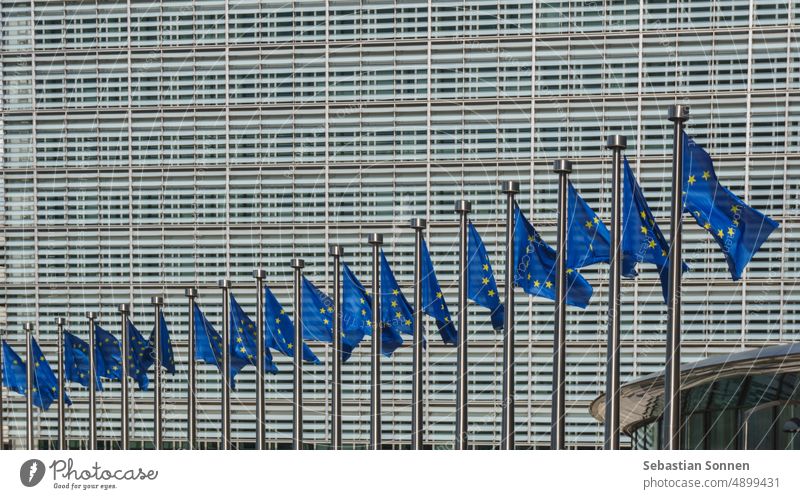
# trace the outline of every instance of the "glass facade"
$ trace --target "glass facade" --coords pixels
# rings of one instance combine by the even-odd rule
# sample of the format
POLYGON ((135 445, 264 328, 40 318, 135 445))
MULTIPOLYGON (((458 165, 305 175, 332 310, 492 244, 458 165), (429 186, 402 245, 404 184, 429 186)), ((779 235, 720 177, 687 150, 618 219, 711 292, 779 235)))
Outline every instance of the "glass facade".
MULTIPOLYGON (((0 1, 2 124, 0 326, 13 344, 21 344, 23 322, 37 322, 44 350, 54 362, 55 317, 66 316, 70 330, 87 337, 86 311, 99 311, 102 325, 119 334, 118 303, 131 302, 134 322, 143 330, 152 327, 151 295, 162 294, 179 361, 178 374, 165 376, 165 438, 176 442, 185 436, 187 304, 182 288, 198 286, 200 304, 214 324, 221 325, 221 296, 215 281, 228 275, 240 304, 254 314, 253 268, 264 266, 271 287, 290 313, 290 257, 305 257, 308 277, 326 290, 332 288, 327 242, 344 244, 347 261, 365 284, 370 282, 367 233, 384 232, 386 253, 405 292, 411 297, 413 235, 407 221, 416 215, 428 218, 427 240, 448 302, 455 307, 457 278, 455 201, 463 195, 473 203, 472 218, 485 240, 503 294, 503 180, 521 181, 520 205, 548 242, 554 244, 556 179, 549 166, 559 157, 575 160, 573 182, 602 218, 610 217, 610 156, 602 147, 608 133, 628 136, 628 154, 661 227, 668 228, 671 132, 665 109, 677 100, 692 106, 688 132, 714 156, 719 177, 735 193, 782 224, 749 266, 744 281, 732 283, 720 251, 700 228, 685 224, 684 252, 691 269, 684 284, 684 361, 742 348, 795 340, 800 313, 800 252, 800 56, 797 2, 702 1, 586 2, 329 0, 325 1, 4 1, 0 1)), ((587 411, 588 403, 605 388, 607 265, 585 271, 596 291, 589 309, 569 309, 567 445, 594 448, 602 444, 602 428, 587 411)), ((553 302, 529 298, 517 292, 517 444, 522 447, 549 446, 553 302)), ((623 381, 663 368, 666 313, 654 269, 645 267, 639 279, 623 281, 623 381)), ((482 309, 470 308, 470 440, 477 447, 499 443, 501 342, 482 309)), ((431 337, 425 355, 426 443, 450 446, 453 429, 455 351, 431 337)), ((411 352, 404 347, 384 365, 384 440, 390 447, 410 442, 411 352)), ((369 347, 362 346, 344 367, 344 441, 365 444, 369 429, 369 347)), ((306 438, 311 446, 329 439, 328 347, 313 345, 325 364, 306 367, 306 438)), ((281 446, 291 438, 291 370, 287 358, 275 354, 282 372, 267 380, 269 440, 281 446)), ((211 445, 218 439, 219 376, 214 368, 199 366, 200 436, 211 445)), ((254 438, 253 371, 242 373, 234 398, 233 434, 245 446, 254 438)), ((100 397, 101 440, 118 436, 118 384, 110 381, 100 397)), ((70 439, 80 440, 87 429, 87 393, 69 386, 75 404, 68 412, 70 439)), ((135 393, 135 440, 150 440, 152 393, 135 393)), ((13 395, 5 420, 15 440, 24 437, 24 398, 13 395)), ((55 409, 36 416, 39 438, 55 437, 55 409)))

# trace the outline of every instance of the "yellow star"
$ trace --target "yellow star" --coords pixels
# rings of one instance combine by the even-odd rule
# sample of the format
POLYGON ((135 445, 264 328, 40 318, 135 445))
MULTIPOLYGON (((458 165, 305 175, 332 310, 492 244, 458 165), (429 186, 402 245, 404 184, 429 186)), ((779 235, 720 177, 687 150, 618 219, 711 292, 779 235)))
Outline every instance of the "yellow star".
POLYGON ((724 236, 724 233, 722 229, 719 229, 717 233, 720 238, 724 236))
POLYGON ((593 221, 595 225, 599 225, 599 218, 595 216, 593 219, 593 221))
POLYGON ((482 283, 485 285, 489 283, 489 279, 487 277, 483 277, 482 279, 482 283))
POLYGON ((656 246, 656 244, 654 240, 652 238, 649 242, 649 247, 651 248, 655 248, 656 246))
POLYGON ((642 234, 646 235, 648 231, 647 231, 646 227, 642 226, 640 230, 642 233, 642 234))
POLYGON ((711 227, 710 223, 706 222, 703 226, 706 230, 710 229, 711 227))
POLYGON ((333 307, 331 307, 329 306, 327 310, 330 313, 334 312, 333 311, 333 307))
POLYGON ((411 325, 411 320, 407 319, 405 322, 405 325, 411 325))
POLYGON ((567 274, 569 274, 573 273, 574 269, 570 268, 569 267, 566 271, 567 274))
POLYGON ((397 313, 395 314, 397 318, 401 318, 402 317, 402 313, 398 311, 399 312, 395 312, 397 313))
POLYGON ((236 340, 237 343, 242 343, 243 341, 241 337, 237 337, 236 340))
POLYGON ((547 289, 548 288, 552 288, 553 284, 551 281, 546 281, 545 285, 547 289))
POLYGON ((243 328, 239 327, 238 330, 241 334, 243 332, 243 328))
POLYGON ((245 347, 241 347, 240 350, 241 353, 246 353, 246 349, 245 347))
POLYGON ((362 309, 361 312, 362 315, 366 315, 366 310, 364 309, 362 309))
POLYGON ((394 289, 392 292, 392 294, 396 296, 397 295, 399 294, 399 290, 398 289, 394 289))
POLYGON ((707 181, 710 177, 711 176, 709 171, 704 171, 702 175, 702 178, 707 181))
POLYGON ((643 219, 646 219, 646 213, 643 209, 640 213, 640 217, 643 219))
POLYGON ((690 175, 688 181, 689 184, 692 185, 696 182, 695 176, 694 175, 690 175))
POLYGON ((736 205, 732 205, 734 206, 731 206, 731 212, 735 214, 739 212, 740 211, 740 207, 736 205))
POLYGON ((667 254, 666 250, 663 250, 662 248, 662 256, 667 256, 667 254))
POLYGON ((275 317, 277 318, 275 318, 275 323, 279 324, 280 322, 280 318, 275 317))
POLYGON ((365 299, 364 298, 360 298, 360 303, 363 304, 365 303, 365 299))
POLYGON ((590 221, 588 221, 584 224, 586 228, 591 228, 592 226, 592 222, 590 221))
POLYGON ((527 279, 529 280, 531 279, 531 275, 529 272, 527 275, 527 279))
POLYGON ((489 290, 487 294, 489 295, 487 296, 493 297, 495 294, 494 290, 489 290))
POLYGON ((482 267, 484 271, 488 271, 489 270, 488 268, 488 264, 484 264, 482 267))
POLYGON ((440 291, 436 293, 436 297, 438 298, 442 298, 443 295, 441 291, 440 291))
POLYGON ((320 308, 320 313, 325 313, 325 308, 320 308))
POLYGON ((367 326, 371 326, 372 325, 371 320, 367 320, 366 322, 367 326))
POLYGON ((539 287, 540 286, 540 282, 539 280, 535 280, 533 284, 534 284, 535 287, 539 287))
POLYGON ((733 236, 735 234, 735 230, 731 227, 729 227, 727 232, 729 236, 733 236))
POLYGON ((292 343, 288 343, 287 346, 287 348, 291 350, 293 346, 293 344, 292 343))
POLYGON ((397 308, 398 304, 398 302, 394 300, 391 303, 391 305, 393 308, 397 308))
POLYGON ((323 323, 327 325, 329 323, 328 319, 323 319, 323 323))

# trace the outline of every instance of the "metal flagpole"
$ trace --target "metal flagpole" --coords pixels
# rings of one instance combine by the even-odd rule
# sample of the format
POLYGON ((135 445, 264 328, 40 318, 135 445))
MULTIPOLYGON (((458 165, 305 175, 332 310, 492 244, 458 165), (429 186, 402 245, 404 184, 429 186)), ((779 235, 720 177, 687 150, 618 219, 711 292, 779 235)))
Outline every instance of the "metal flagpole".
POLYGON ((568 206, 567 198, 568 176, 572 171, 572 163, 567 160, 555 160, 553 170, 558 176, 558 212, 557 245, 555 320, 553 351, 553 384, 551 426, 551 448, 557 450, 564 449, 565 445, 566 381, 566 288, 567 228, 568 206))
POLYGON ((227 279, 218 280, 218 287, 222 289, 223 308, 222 359, 222 395, 221 406, 222 417, 221 440, 222 440, 220 448, 227 450, 232 449, 231 440, 230 407, 230 383, 231 379, 230 366, 230 341, 229 306, 229 290, 231 286, 231 282, 227 279))
POLYGON ((503 382, 502 405, 501 437, 500 448, 504 450, 513 450, 515 446, 515 422, 514 418, 515 402, 515 382, 514 371, 515 367, 514 350, 515 317, 514 310, 515 276, 516 270, 514 266, 515 254, 514 236, 515 210, 515 196, 519 191, 519 183, 515 181, 508 181, 503 184, 502 192, 507 196, 506 230, 505 295, 505 308, 503 346, 503 382))
POLYGON ((383 236, 378 233, 373 233, 368 236, 368 242, 372 247, 372 330, 371 363, 370 445, 371 449, 376 450, 380 449, 382 444, 381 397, 381 373, 382 335, 380 281, 380 247, 383 243, 383 236))
POLYGON ((197 445, 196 440, 197 429, 196 422, 196 377, 195 354, 195 335, 194 312, 194 306, 198 293, 197 288, 191 287, 185 289, 184 295, 189 299, 188 336, 188 382, 187 405, 187 438, 189 450, 196 449, 197 445))
POLYGON ((298 450, 302 449, 303 426, 303 393, 302 364, 303 360, 302 356, 303 352, 302 331, 302 288, 301 284, 302 270, 304 267, 304 259, 294 258, 291 261, 291 266, 294 270, 293 281, 294 315, 294 327, 293 366, 293 449, 298 450))
POLYGON ((424 443, 424 422, 423 417, 424 411, 423 388, 423 339, 424 333, 422 295, 422 258, 423 232, 426 227, 426 220, 422 218, 412 218, 410 225, 415 231, 414 285, 414 326, 412 372, 412 434, 411 444, 412 450, 422 450, 424 443))
POLYGON ((32 336, 33 324, 29 322, 24 325, 26 344, 26 392, 27 396, 26 405, 26 425, 27 450, 34 450, 33 416, 33 390, 35 389, 33 381, 34 377, 34 368, 35 360, 32 353, 32 336))
POLYGON ((256 314, 256 325, 257 329, 256 338, 256 357, 257 355, 256 368, 257 372, 256 377, 256 448, 259 450, 265 450, 265 387, 264 364, 265 349, 264 314, 264 305, 263 284, 266 277, 266 271, 262 269, 257 269, 252 272, 256 282, 257 309, 256 314))
POLYGON ((468 425, 468 380, 467 376, 468 368, 468 354, 467 349, 468 343, 467 294, 468 272, 468 215, 471 209, 471 204, 465 200, 455 202, 455 210, 459 215, 460 222, 459 229, 459 282, 458 293, 459 297, 457 315, 458 328, 457 335, 457 354, 455 434, 454 449, 459 450, 467 449, 468 425))
POLYGON ((120 304, 118 308, 120 315, 122 336, 121 341, 122 349, 121 392, 121 415, 120 419, 121 433, 121 446, 122 450, 129 450, 129 381, 128 383, 130 349, 128 323, 128 317, 130 313, 130 308, 129 304, 120 304))
POLYGON ((89 417, 88 440, 88 450, 95 450, 97 445, 96 425, 97 421, 96 412, 96 366, 95 343, 95 322, 98 316, 95 312, 88 312, 85 317, 89 319, 89 378, 89 417))
POLYGON ((165 300, 160 296, 155 296, 151 298, 151 304, 154 305, 155 329, 153 350, 154 364, 154 450, 161 450, 162 446, 162 396, 161 392, 162 374, 162 368, 161 327, 161 320, 160 322, 161 310, 165 300))
POLYGON ((681 445, 680 440, 680 367, 681 357, 680 353, 681 333, 681 240, 683 201, 683 142, 682 137, 685 123, 689 118, 689 106, 679 104, 668 106, 668 119, 673 122, 673 170, 670 221, 669 273, 668 296, 668 323, 666 353, 663 434, 664 450, 679 450, 681 445))
MULTIPOLYGON (((59 400, 58 403, 58 447, 60 451, 66 449, 65 416, 65 399, 64 395, 65 391, 64 360, 64 327, 66 323, 66 318, 60 317, 56 319, 57 329, 57 342, 58 356, 57 360, 58 364, 57 375, 59 400)), ((0 437, 0 448, 2 448, 2 440, 0 437)), ((0 430, 0 435, 3 433, 0 430)))
MULTIPOLYGON (((2 363, 6 361, 2 354, 2 351, 0 351, 0 450, 5 450, 5 437, 4 426, 5 422, 4 413, 4 407, 3 403, 4 395, 3 374, 2 363)), ((5 339, 5 335, 3 335, 2 339, 5 339)))
POLYGON ((331 408, 332 427, 331 432, 331 445, 334 450, 342 449, 342 335, 341 298, 341 266, 340 261, 344 254, 343 246, 334 244, 329 246, 329 253, 333 259, 333 319, 334 317, 332 336, 333 353, 332 366, 332 385, 331 408))
POLYGON ((620 378, 620 343, 621 247, 622 201, 621 189, 622 175, 622 150, 626 148, 627 142, 626 137, 619 135, 608 136, 606 147, 612 150, 613 157, 612 161, 611 238, 611 250, 608 316, 607 355, 607 367, 605 409, 605 450, 618 450, 620 446, 620 398, 619 394, 620 378))

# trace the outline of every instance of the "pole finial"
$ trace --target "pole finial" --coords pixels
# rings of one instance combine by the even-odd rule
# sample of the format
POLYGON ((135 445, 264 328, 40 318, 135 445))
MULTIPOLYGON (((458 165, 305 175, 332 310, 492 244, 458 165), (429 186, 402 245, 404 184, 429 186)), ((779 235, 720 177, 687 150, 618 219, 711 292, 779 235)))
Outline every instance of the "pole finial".
POLYGON ((607 137, 606 148, 611 149, 615 149, 622 150, 627 147, 627 140, 625 136, 617 134, 607 137))
POLYGON ((290 264, 291 267, 295 269, 300 269, 304 268, 305 264, 303 259, 299 258, 292 258, 290 264))
POLYGON ((502 192, 506 194, 515 194, 519 193, 520 185, 518 181, 511 180, 503 182, 502 188, 502 192))
POLYGON ((58 317, 57 319, 56 317, 56 324, 59 326, 65 326, 66 324, 66 318, 62 317, 58 317))
POLYGON ((33 323, 31 322, 26 322, 25 324, 24 322, 23 329, 26 331, 32 331, 33 329, 33 323))
POLYGON ((416 230, 423 230, 425 229, 427 224, 425 219, 423 218, 412 218, 410 222, 410 227, 416 230))
POLYGON ((383 238, 382 234, 376 233, 371 233, 368 237, 368 243, 371 245, 378 246, 383 244, 383 238))
POLYGON ((198 294, 198 289, 194 287, 190 287, 185 289, 184 293, 186 297, 193 298, 197 298, 198 294))
POLYGON ((329 255, 337 257, 343 257, 344 255, 344 250, 342 245, 336 244, 330 244, 328 248, 329 254, 329 255))
POLYGON ((228 279, 222 279, 218 280, 218 287, 223 289, 227 289, 231 287, 231 281, 228 279))
POLYGON ((675 122, 680 122, 682 123, 688 121, 690 114, 690 107, 685 104, 675 104, 668 107, 668 120, 675 122))
POLYGON ((465 200, 462 199, 455 202, 454 210, 457 212, 462 213, 469 213, 471 210, 471 204, 469 201, 465 200))
POLYGON ((572 161, 565 159, 558 159, 554 160, 553 167, 553 172, 560 174, 568 174, 572 173, 573 165, 572 161))
POLYGON ((85 315, 85 317, 91 320, 95 320, 98 318, 98 314, 95 312, 87 312, 85 315))
POLYGON ((256 279, 264 279, 268 276, 266 270, 262 269, 256 269, 252 271, 252 276, 256 279))
POLYGON ((160 307, 164 305, 164 298, 161 296, 154 296, 152 297, 151 298, 151 304, 160 307))
POLYGON ((130 305, 126 303, 125 303, 118 305, 118 311, 123 315, 129 315, 131 310, 130 305))

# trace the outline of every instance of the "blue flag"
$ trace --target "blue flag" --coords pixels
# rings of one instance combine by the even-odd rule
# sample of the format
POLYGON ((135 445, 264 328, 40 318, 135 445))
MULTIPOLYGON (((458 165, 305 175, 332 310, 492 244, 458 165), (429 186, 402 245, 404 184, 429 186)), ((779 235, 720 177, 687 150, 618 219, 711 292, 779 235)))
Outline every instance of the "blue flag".
MULTIPOLYGON (((221 373, 222 370, 222 337, 212 326, 195 302, 194 307, 195 349, 195 359, 216 366, 221 373)), ((239 357, 230 355, 231 388, 235 388, 235 377, 247 363, 239 357)))
MULTIPOLYGON (((58 397, 58 385, 57 380, 34 338, 32 338, 31 348, 34 359, 33 405, 46 411, 58 397)), ((27 370, 26 365, 15 351, 3 339, 2 343, 3 357, 3 385, 12 390, 22 395, 26 395, 27 387, 27 370)), ((65 394, 65 401, 68 406, 72 404, 70 398, 65 394)))
MULTIPOLYGON (((523 214, 517 205, 515 211, 514 236, 514 254, 515 284, 519 286, 527 293, 533 296, 538 296, 552 300, 556 299, 555 293, 557 288, 556 275, 557 253, 552 247, 548 246, 523 214)), ((586 308, 592 295, 592 287, 581 274, 573 269, 567 269, 567 304, 582 308, 586 308)))
POLYGON ((729 190, 719 183, 713 167, 713 163, 708 153, 684 132, 683 137, 684 155, 683 168, 684 211, 692 214, 698 224, 709 232, 719 245, 726 259, 733 280, 739 280, 746 266, 772 232, 780 225, 775 221, 746 204, 729 190))
MULTIPOLYGON (((328 342, 332 342, 334 316, 333 311, 333 300, 303 276, 303 308, 304 338, 328 342)), ((343 324, 341 333, 342 339, 342 360, 345 361, 349 359, 354 349, 362 339, 365 334, 358 328, 346 329, 343 324)))
POLYGON ((468 245, 468 296, 479 305, 490 309, 492 326, 496 331, 504 328, 504 308, 499 298, 499 293, 485 246, 473 224, 470 221, 468 229, 469 230, 468 245))
POLYGON ((413 335, 413 310, 400 289, 382 249, 380 255, 381 262, 380 275, 381 303, 381 317, 384 330, 388 330, 398 335, 403 334, 413 335))
POLYGON ((129 318, 127 323, 128 331, 128 340, 129 346, 128 363, 129 377, 135 380, 141 390, 147 390, 149 385, 149 381, 147 373, 149 366, 153 364, 152 355, 152 348, 150 342, 146 340, 132 322, 129 318))
MULTIPOLYGON (((31 347, 34 365, 34 380, 33 384, 34 398, 34 404, 46 411, 52 402, 58 400, 58 381, 51 367, 40 348, 35 338, 31 338, 31 347), (40 404, 37 404, 37 397, 38 397, 40 404)), ((64 399, 66 405, 71 406, 72 402, 66 393, 63 393, 64 399)))
POLYGON ((421 270, 422 306, 424 313, 435 319, 441 337, 445 344, 456 344, 457 333, 452 321, 451 316, 436 276, 427 245, 422 239, 421 270))
MULTIPOLYGON (((170 333, 162 311, 159 316, 161 333, 160 340, 161 338, 160 353, 162 366, 169 374, 176 374, 173 348, 170 339, 170 333)), ((150 347, 149 362, 147 365, 148 369, 154 363, 155 352, 153 346, 155 343, 155 326, 151 333, 149 341, 150 347)))
MULTIPOLYGON (((294 324, 267 285, 264 288, 264 312, 265 334, 268 347, 279 351, 285 355, 290 357, 294 356, 294 324)), ((303 357, 304 361, 316 364, 322 364, 319 360, 307 345, 303 341, 303 357)), ((298 307, 302 307, 302 304, 297 304, 298 307)))
MULTIPOLYGON (((231 356, 240 358, 246 364, 256 366, 257 362, 257 326, 243 310, 234 297, 233 293, 230 293, 230 320, 231 356)), ((278 370, 273 361, 272 354, 266 346, 265 340, 264 357, 264 372, 275 374, 278 370)))
POLYGON ((99 376, 114 380, 121 380, 121 350, 118 340, 110 333, 95 323, 95 352, 96 368, 99 376))
MULTIPOLYGON (((343 330, 347 336, 352 336, 360 341, 365 335, 372 335, 373 328, 372 319, 372 300, 365 288, 347 265, 343 263, 343 330)), ((399 334, 388 328, 382 328, 381 341, 381 353, 389 358, 397 348, 402 345, 403 341, 399 334)), ((344 352, 348 356, 347 346, 343 344, 344 352)))
POLYGON ((571 269, 578 269, 600 262, 608 263, 610 259, 610 233, 601 220, 577 192, 572 183, 568 181, 567 262, 567 267, 571 269))
MULTIPOLYGON (((89 387, 89 356, 88 352, 89 348, 88 343, 67 331, 64 331, 64 365, 65 379, 79 384, 87 388, 89 387)), ((96 390, 103 390, 101 381, 96 368, 95 377, 95 382, 96 390)))
MULTIPOLYGON (((654 218, 626 157, 624 157, 624 172, 623 191, 621 272, 623 276, 631 278, 638 275, 636 268, 638 263, 649 263, 655 265, 658 269, 664 301, 667 301, 669 279, 668 260, 669 244, 663 235, 654 218)), ((683 271, 689 270, 687 266, 683 263, 683 271)))

